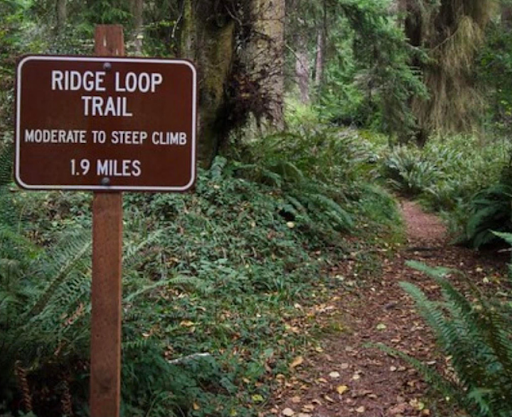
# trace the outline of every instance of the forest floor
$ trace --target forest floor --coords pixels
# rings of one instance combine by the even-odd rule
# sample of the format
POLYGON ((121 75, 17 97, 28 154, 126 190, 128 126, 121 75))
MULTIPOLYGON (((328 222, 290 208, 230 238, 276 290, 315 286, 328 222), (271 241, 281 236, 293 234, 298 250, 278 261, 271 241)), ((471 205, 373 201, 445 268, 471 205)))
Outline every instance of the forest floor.
POLYGON ((321 337, 322 344, 310 353, 296 358, 291 365, 292 377, 286 380, 282 378, 269 413, 279 416, 312 417, 392 417, 438 416, 437 407, 445 410, 448 406, 431 394, 418 372, 405 362, 376 349, 365 346, 369 343, 384 343, 440 369, 445 368, 447 359, 437 351, 429 329, 415 311, 413 303, 399 286, 401 281, 408 281, 420 286, 429 296, 439 297, 439 288, 431 279, 405 265, 406 260, 417 260, 432 266, 443 266, 460 270, 481 287, 499 285, 505 275, 510 254, 479 252, 451 245, 444 226, 437 217, 424 212, 414 202, 402 202, 401 206, 408 240, 397 251, 383 255, 382 267, 363 280, 355 275, 349 263, 334 271, 344 284, 333 290, 329 301, 316 309, 316 314, 309 314, 321 328, 331 330, 321 337))

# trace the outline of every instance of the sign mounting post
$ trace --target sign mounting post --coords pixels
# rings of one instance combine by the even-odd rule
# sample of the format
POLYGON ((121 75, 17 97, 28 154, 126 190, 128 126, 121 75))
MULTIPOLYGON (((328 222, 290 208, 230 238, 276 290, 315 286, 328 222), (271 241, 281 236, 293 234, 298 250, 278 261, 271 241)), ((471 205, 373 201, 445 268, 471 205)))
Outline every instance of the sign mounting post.
MULTIPOLYGON (((121 362, 122 268, 122 246, 123 214, 121 192, 94 192, 92 211, 93 215, 92 297, 90 389, 90 417, 120 416, 121 362)), ((124 56, 123 27, 118 25, 96 26, 95 33, 95 54, 107 56, 124 56)), ((105 62, 104 67, 108 67, 109 62, 105 62)))
POLYGON ((31 190, 93 191, 93 244, 90 407, 90 417, 120 417, 121 360, 121 278, 123 213, 121 192, 126 191, 179 192, 190 190, 194 185, 196 174, 196 123, 197 77, 195 68, 189 61, 181 60, 124 57, 123 27, 119 25, 99 25, 95 32, 95 57, 30 55, 21 58, 17 64, 15 180, 20 187, 31 190))

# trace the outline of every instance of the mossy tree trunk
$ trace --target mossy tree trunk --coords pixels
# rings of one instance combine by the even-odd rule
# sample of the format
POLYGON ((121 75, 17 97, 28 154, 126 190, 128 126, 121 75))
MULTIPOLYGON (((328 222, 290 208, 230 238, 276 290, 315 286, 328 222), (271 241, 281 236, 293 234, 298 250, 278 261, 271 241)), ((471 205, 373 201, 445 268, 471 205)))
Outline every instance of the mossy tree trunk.
POLYGON ((57 16, 56 25, 56 29, 57 33, 61 33, 64 28, 66 23, 67 17, 67 0, 57 0, 56 5, 56 18, 57 16))
POLYGON ((284 37, 285 23, 285 0, 252 0, 252 18, 254 22, 254 28, 252 44, 250 50, 250 60, 252 64, 252 75, 254 82, 260 87, 260 93, 267 99, 269 124, 274 128, 280 130, 284 128, 284 55, 285 41, 284 37))
POLYGON ((135 55, 142 55, 143 43, 143 29, 144 21, 143 16, 144 0, 132 0, 131 5, 131 9, 133 17, 134 29, 134 37, 135 55))
POLYGON ((327 30, 326 13, 324 11, 324 16, 317 30, 317 39, 315 63, 315 85, 317 88, 321 88, 324 77, 326 45, 327 30))
POLYGON ((196 64, 198 71, 199 93, 199 108, 198 155, 201 165, 208 167, 217 153, 222 141, 226 139, 229 129, 226 116, 226 91, 234 59, 235 33, 235 22, 222 6, 222 0, 184 0, 183 7, 183 24, 180 35, 180 56, 191 60, 196 64))
POLYGON ((295 72, 300 94, 300 99, 303 104, 308 104, 310 100, 310 83, 309 56, 307 46, 307 40, 301 32, 296 37, 296 53, 295 72))
POLYGON ((430 94, 429 99, 414 99, 411 104, 418 123, 417 141, 423 145, 431 132, 455 132, 472 131, 477 126, 479 107, 482 103, 482 97, 475 87, 473 66, 475 56, 484 39, 484 30, 494 11, 497 0, 445 0, 435 3, 425 0, 400 0, 402 9, 406 9, 405 31, 411 45, 427 49, 429 60, 416 59, 410 64, 422 71, 424 80, 430 94))

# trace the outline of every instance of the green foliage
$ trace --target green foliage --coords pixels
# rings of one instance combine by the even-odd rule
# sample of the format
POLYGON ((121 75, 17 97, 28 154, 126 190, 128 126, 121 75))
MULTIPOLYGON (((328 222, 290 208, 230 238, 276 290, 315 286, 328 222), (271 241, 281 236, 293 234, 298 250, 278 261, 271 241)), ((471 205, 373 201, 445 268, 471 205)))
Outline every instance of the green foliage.
POLYGON ((509 162, 510 143, 494 139, 485 141, 481 138, 469 136, 461 136, 445 137, 439 136, 431 139, 422 149, 412 145, 397 147, 385 152, 380 167, 380 174, 393 189, 402 194, 419 199, 428 209, 442 213, 449 221, 453 234, 460 236, 463 241, 479 235, 477 247, 491 240, 493 236, 487 229, 494 224, 500 226, 497 230, 505 230, 509 221, 505 219, 507 208, 507 196, 502 186, 495 187, 495 184, 506 181, 509 162), (499 215, 497 219, 493 220, 494 215, 499 215))
POLYGON ((434 186, 439 180, 439 170, 433 162, 427 159, 426 155, 418 149, 414 147, 397 147, 388 154, 383 164, 382 174, 386 179, 388 184, 394 189, 407 196, 417 196, 430 187, 434 186))
POLYGON ((508 232, 512 231, 512 185, 504 184, 497 184, 486 189, 476 194, 469 204, 471 214, 466 226, 465 240, 474 247, 478 248, 497 241, 497 236, 492 232, 508 232))
POLYGON ((512 397, 512 328, 511 324, 512 310, 509 304, 486 298, 473 286, 468 282, 468 292, 474 302, 470 302, 467 295, 455 288, 449 279, 451 271, 444 268, 431 268, 416 262, 409 262, 408 265, 430 275, 441 288, 443 302, 432 301, 416 286, 410 283, 401 283, 404 290, 414 299, 419 312, 434 332, 437 342, 443 353, 451 358, 450 365, 456 376, 440 374, 422 363, 403 354, 398 354, 418 369, 429 383, 456 404, 457 408, 465 410, 471 417, 504 417, 512 414, 512 406, 507 399, 512 397))
MULTIPOLYGON (((394 200, 383 190, 371 183, 377 148, 364 140, 364 134, 349 130, 319 129, 307 132, 264 137, 247 144, 238 163, 218 156, 209 171, 200 171, 194 194, 125 194, 123 334, 123 415, 178 416, 224 416, 235 412, 241 416, 256 416, 262 403, 253 399, 269 397, 276 374, 289 372, 288 361, 313 341, 289 330, 294 319, 303 312, 296 305, 308 306, 327 291, 329 281, 322 270, 333 262, 339 262, 352 247, 343 236, 351 232, 363 237, 372 233, 395 230, 399 221, 394 200)), ((0 264, 0 322, 2 374, 2 397, 12 410, 20 393, 12 368, 18 359, 27 373, 34 399, 50 391, 50 406, 34 411, 59 416, 62 381, 68 381, 77 415, 85 415, 90 306, 90 196, 82 193, 39 193, 11 192, 4 186, 6 199, 0 199, 1 229, 0 264)))
POLYGON ((12 122, 11 107, 14 101, 13 87, 14 83, 14 67, 16 54, 20 53, 22 43, 22 39, 21 31, 23 23, 22 17, 25 11, 24 2, 12 0, 4 1, 0 4, 0 16, 2 20, 2 24, 0 28, 0 147, 2 139, 2 131, 11 125, 12 122))
POLYGON ((385 133, 395 135, 406 142, 416 129, 415 120, 409 108, 409 103, 412 97, 426 97, 426 90, 417 72, 408 64, 413 56, 419 56, 419 52, 408 46, 405 36, 397 23, 397 17, 388 13, 390 5, 388 1, 365 1, 343 0, 338 2, 336 12, 339 16, 337 26, 341 32, 332 48, 339 54, 330 60, 326 70, 327 78, 320 91, 318 110, 323 119, 339 124, 353 124, 360 126, 373 127, 385 133))
POLYGON ((365 137, 366 133, 350 129, 318 128, 304 128, 294 133, 287 133, 272 135, 253 143, 240 157, 254 162, 248 164, 242 163, 236 166, 236 173, 254 181, 265 183, 281 189, 285 198, 282 211, 300 227, 304 226, 312 232, 312 240, 339 231, 357 232, 357 217, 361 216, 375 227, 396 227, 400 222, 397 216, 395 203, 381 187, 369 185, 375 180, 375 166, 381 146, 375 136, 369 140, 365 137), (323 225, 320 230, 313 225, 323 225), (384 211, 390 215, 385 217, 384 211))
POLYGON ((439 1, 415 0, 407 8, 405 19, 405 31, 412 45, 424 50, 428 58, 421 60, 415 59, 411 64, 421 70, 423 80, 428 89, 429 97, 412 97, 411 104, 419 126, 417 142, 423 145, 431 134, 448 133, 454 134, 474 131, 479 125, 483 107, 483 96, 475 81, 475 59, 479 50, 484 44, 486 26, 494 15, 498 0, 443 0, 439 1))
POLYGON ((486 36, 486 43, 479 53, 477 70, 478 80, 481 85, 485 87, 484 91, 487 99, 487 114, 486 121, 490 128, 495 130, 502 135, 508 135, 512 130, 512 35, 512 31, 505 15, 502 19, 496 19, 489 25, 486 36))

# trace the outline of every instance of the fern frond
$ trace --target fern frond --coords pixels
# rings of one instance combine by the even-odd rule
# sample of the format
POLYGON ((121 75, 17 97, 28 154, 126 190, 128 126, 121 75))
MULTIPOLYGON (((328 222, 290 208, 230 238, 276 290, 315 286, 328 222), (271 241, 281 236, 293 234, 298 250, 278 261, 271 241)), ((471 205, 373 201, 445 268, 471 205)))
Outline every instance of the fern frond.
POLYGON ((59 287, 69 275, 77 265, 81 264, 85 258, 90 259, 91 243, 90 239, 84 238, 85 242, 79 239, 73 242, 73 244, 61 251, 54 253, 49 264, 50 268, 46 272, 52 272, 53 278, 47 287, 33 304, 33 305, 24 316, 31 317, 40 313, 47 305, 59 287))

